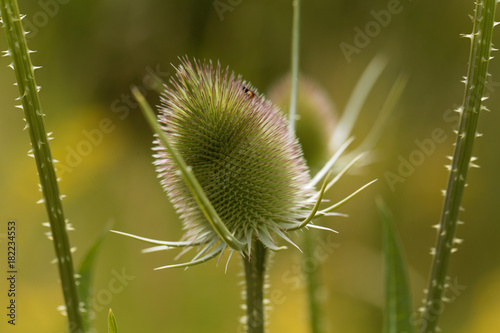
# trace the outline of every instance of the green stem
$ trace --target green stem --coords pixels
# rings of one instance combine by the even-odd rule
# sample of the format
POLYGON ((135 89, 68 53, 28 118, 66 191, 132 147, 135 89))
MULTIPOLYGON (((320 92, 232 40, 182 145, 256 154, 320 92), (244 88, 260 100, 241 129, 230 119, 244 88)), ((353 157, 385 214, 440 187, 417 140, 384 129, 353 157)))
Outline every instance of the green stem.
POLYGON ((458 221, 458 216, 468 171, 471 166, 472 151, 479 115, 482 108, 482 98, 487 78, 487 72, 492 46, 492 34, 493 30, 496 4, 496 0, 485 0, 476 2, 473 32, 465 94, 454 154, 450 168, 450 173, 439 226, 437 243, 430 277, 427 297, 424 307, 422 326, 419 332, 424 333, 432 333, 436 331, 438 320, 443 306, 442 301, 446 287, 445 282, 450 256, 456 244, 455 237, 455 232, 458 221))
MULTIPOLYGON (((289 121, 289 131, 295 136, 295 128, 297 108, 298 87, 298 83, 300 51, 300 22, 301 0, 293 0, 293 5, 294 9, 293 13, 292 34, 291 61, 291 89, 290 98, 289 121)), ((319 333, 321 325, 324 321, 320 312, 321 304, 318 298, 320 285, 318 271, 312 272, 305 272, 307 287, 307 295, 309 303, 310 323, 311 333, 319 333)), ((303 260, 307 260, 313 257, 312 249, 313 237, 310 231, 306 231, 303 238, 304 244, 303 260)))
POLYGON ((306 280, 309 311, 310 333, 317 333, 326 332, 326 319, 322 310, 324 307, 324 303, 321 291, 320 265, 316 261, 314 254, 314 248, 313 246, 316 242, 316 235, 312 231, 314 230, 306 230, 303 234, 302 238, 303 242, 302 244, 304 267, 305 267, 304 272, 306 280), (307 269, 312 260, 315 264, 312 269, 307 269))
POLYGON ((289 131, 294 134, 295 132, 295 126, 297 103, 298 78, 299 66, 299 47, 300 17, 300 6, 301 0, 293 0, 294 12, 293 16, 292 35, 291 63, 291 88, 289 118, 289 131))
POLYGON ((0 0, 0 9, 9 47, 9 53, 13 60, 13 64, 26 121, 29 132, 33 154, 35 158, 45 204, 50 223, 54 246, 58 262, 59 271, 69 322, 70 331, 74 333, 84 332, 74 274, 70 243, 67 235, 65 218, 54 165, 43 120, 43 114, 38 95, 38 89, 34 77, 34 68, 31 61, 17 4, 15 0, 0 0))
POLYGON ((245 272, 246 290, 246 301, 247 323, 247 333, 263 333, 265 328, 264 299, 264 291, 265 273, 267 257, 267 250, 259 240, 255 240, 252 249, 250 256, 243 256, 243 260, 245 272))

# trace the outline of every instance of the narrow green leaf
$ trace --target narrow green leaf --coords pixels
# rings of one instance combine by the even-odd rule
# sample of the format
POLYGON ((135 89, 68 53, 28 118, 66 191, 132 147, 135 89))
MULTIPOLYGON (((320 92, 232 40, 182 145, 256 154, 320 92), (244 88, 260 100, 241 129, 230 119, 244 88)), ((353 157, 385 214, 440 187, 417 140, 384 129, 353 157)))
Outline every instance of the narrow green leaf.
POLYGON ((377 203, 383 226, 383 244, 385 268, 385 294, 386 306, 384 314, 384 333, 416 333, 416 329, 413 320, 413 312, 410 289, 406 269, 406 265, 400 240, 396 232, 392 215, 382 199, 378 199, 377 203))
POLYGON ((331 143, 334 147, 338 147, 346 141, 351 136, 352 130, 363 105, 366 101, 369 94, 388 63, 388 59, 381 55, 374 57, 367 67, 358 81, 346 105, 335 131, 332 136, 331 143))
POLYGON ((108 333, 116 333, 118 332, 116 320, 111 308, 110 307, 108 318, 108 333))
POLYGON ((346 197, 335 204, 330 206, 329 207, 322 210, 317 213, 316 217, 324 216, 328 213, 333 211, 347 202, 357 195, 359 193, 372 184, 378 180, 379 179, 375 179, 361 187, 346 197))
POLYGON ((366 152, 374 148, 383 134, 392 117, 391 117, 406 87, 408 80, 408 75, 405 73, 400 73, 394 82, 375 121, 363 141, 357 149, 357 151, 366 152))
POLYGON ((79 279, 78 292, 80 301, 83 302, 86 311, 82 313, 84 327, 87 332, 92 326, 92 313, 93 309, 90 308, 92 287, 93 274, 98 253, 109 231, 109 226, 106 226, 104 229, 87 252, 81 263, 78 273, 80 277, 79 279))
POLYGON ((225 244, 233 249, 241 252, 246 246, 230 233, 226 226, 220 218, 191 170, 187 165, 181 155, 171 146, 165 133, 162 131, 153 111, 145 99, 136 87, 132 88, 132 92, 138 103, 144 115, 150 126, 158 136, 162 143, 168 151, 181 174, 187 186, 190 190, 206 218, 225 244))
POLYGON ((323 196, 325 192, 328 180, 329 180, 330 172, 326 175, 326 176, 323 183, 319 193, 315 204, 310 214, 301 224, 296 227, 293 227, 288 229, 286 229, 290 231, 300 229, 306 226, 315 216, 318 210, 323 198, 323 196))

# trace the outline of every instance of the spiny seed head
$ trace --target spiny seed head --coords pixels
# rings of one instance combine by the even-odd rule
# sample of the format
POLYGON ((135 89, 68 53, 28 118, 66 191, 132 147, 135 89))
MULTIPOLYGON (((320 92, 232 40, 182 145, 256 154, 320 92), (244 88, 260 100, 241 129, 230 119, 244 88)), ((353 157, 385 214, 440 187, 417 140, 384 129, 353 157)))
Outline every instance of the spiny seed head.
MULTIPOLYGON (((251 85, 218 64, 214 67, 211 62, 190 61, 185 57, 176 69, 176 74, 162 96, 159 121, 173 147, 178 151, 192 171, 228 230, 241 241, 250 244, 253 236, 260 238, 266 237, 274 231, 280 234, 282 230, 297 224, 308 215, 313 204, 311 200, 314 191, 308 186, 309 174, 296 138, 289 133, 286 120, 277 107, 268 101, 251 85)), ((163 145, 156 139, 155 144, 155 165, 163 186, 175 208, 183 220, 186 231, 185 239, 189 241, 215 244, 218 237, 205 217, 163 145)))

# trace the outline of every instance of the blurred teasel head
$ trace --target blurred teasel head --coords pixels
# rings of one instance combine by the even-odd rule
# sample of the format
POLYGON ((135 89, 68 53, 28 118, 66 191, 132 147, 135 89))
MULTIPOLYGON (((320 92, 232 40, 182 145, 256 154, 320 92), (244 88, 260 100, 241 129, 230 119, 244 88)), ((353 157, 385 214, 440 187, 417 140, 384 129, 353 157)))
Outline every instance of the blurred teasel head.
MULTIPOLYGON (((338 124, 337 113, 334 104, 319 83, 304 75, 299 75, 298 80, 297 103, 297 112, 296 133, 304 153, 304 156, 311 171, 318 171, 335 150, 330 143, 332 134, 338 124)), ((286 75, 272 85, 267 94, 268 97, 281 108, 282 112, 289 109, 291 86, 291 75, 286 75)))
MULTIPOLYGON (((214 66, 211 62, 188 61, 185 57, 176 69, 176 76, 163 93, 159 121, 171 144, 180 154, 192 171, 221 220, 233 236, 249 247, 254 236, 271 249, 279 248, 273 237, 277 235, 287 239, 285 231, 291 227, 296 227, 308 216, 315 202, 310 199, 315 192, 309 185, 310 177, 297 140, 288 130, 286 120, 278 108, 265 99, 252 85, 218 64, 214 66)), ((213 246, 219 242, 219 237, 208 222, 200 207, 190 191, 167 150, 160 140, 155 140, 155 165, 163 186, 175 208, 182 218, 186 232, 184 237, 185 241, 213 246)))

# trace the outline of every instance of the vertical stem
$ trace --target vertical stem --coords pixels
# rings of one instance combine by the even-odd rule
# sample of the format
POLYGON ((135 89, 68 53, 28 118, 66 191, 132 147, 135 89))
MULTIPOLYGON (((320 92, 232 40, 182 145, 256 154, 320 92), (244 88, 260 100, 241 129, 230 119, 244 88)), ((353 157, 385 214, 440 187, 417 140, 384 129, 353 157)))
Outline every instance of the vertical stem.
POLYGON ((291 88, 289 118, 289 130, 293 135, 295 132, 295 121, 296 117, 298 81, 299 61, 299 43, 300 21, 300 6, 301 0, 293 0, 294 12, 293 16, 292 37, 291 62, 291 88))
POLYGON ((58 264, 60 278, 68 316, 70 332, 77 333, 83 332, 83 326, 74 274, 71 249, 66 229, 66 224, 56 174, 43 119, 43 114, 38 94, 38 89, 34 76, 34 68, 31 61, 17 4, 16 0, 0 0, 0 8, 4 29, 6 33, 9 47, 9 53, 13 60, 12 68, 14 69, 23 109, 25 114, 26 126, 29 132, 33 154, 36 162, 40 183, 49 220, 58 264))
POLYGON ((313 244, 315 243, 317 236, 312 231, 314 230, 307 230, 302 234, 303 246, 304 273, 306 279, 309 313, 310 333, 319 333, 326 332, 326 320, 322 308, 323 303, 321 293, 320 265, 315 258, 313 244), (311 261, 317 265, 313 265, 313 269, 308 268, 311 261))
MULTIPOLYGON (((289 131, 295 136, 295 127, 297 108, 298 83, 300 51, 299 49, 300 41, 300 22, 301 0, 293 0, 293 5, 294 9, 293 14, 292 37, 291 58, 291 88, 290 99, 289 122, 289 131)), ((324 321, 320 313, 319 287, 320 287, 318 270, 305 272, 307 287, 307 292, 310 320, 311 333, 320 333, 322 325, 324 321)), ((313 257, 313 253, 312 245, 314 237, 309 230, 304 233, 304 246, 303 261, 313 257)))
POLYGON ((442 308, 443 297, 446 287, 446 277, 450 256, 455 246, 455 233, 468 171, 472 165, 472 149, 476 134, 476 130, 480 112, 483 108, 482 103, 484 88, 487 81, 487 72, 492 46, 492 34, 493 30, 496 4, 496 0, 483 0, 476 3, 473 32, 470 36, 472 40, 463 106, 460 111, 461 116, 454 153, 450 168, 450 172, 439 226, 437 243, 429 281, 428 293, 424 308, 422 325, 420 331, 422 333, 432 333, 436 331, 438 321, 442 308))
POLYGON ((243 260, 245 272, 246 288, 246 300, 247 322, 247 333, 263 333, 265 328, 264 303, 264 285, 267 254, 267 250, 259 240, 253 240, 252 251, 249 256, 243 256, 243 260))

